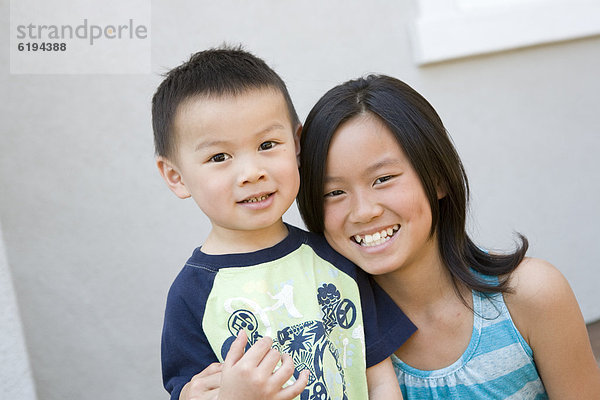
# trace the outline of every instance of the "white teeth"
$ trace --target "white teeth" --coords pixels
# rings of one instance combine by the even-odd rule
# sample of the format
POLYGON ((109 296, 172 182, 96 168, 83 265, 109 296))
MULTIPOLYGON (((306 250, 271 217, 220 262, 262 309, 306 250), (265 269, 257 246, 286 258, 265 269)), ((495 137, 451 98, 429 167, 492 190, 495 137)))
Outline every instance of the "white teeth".
POLYGON ((356 242, 362 246, 374 246, 382 244, 389 240, 400 228, 396 223, 394 226, 372 234, 368 234, 363 236, 359 235, 355 235, 353 238, 355 242, 356 242))
POLYGON ((261 195, 263 196, 248 199, 243 201, 243 202, 248 203, 258 202, 263 201, 269 197, 269 195, 261 195))

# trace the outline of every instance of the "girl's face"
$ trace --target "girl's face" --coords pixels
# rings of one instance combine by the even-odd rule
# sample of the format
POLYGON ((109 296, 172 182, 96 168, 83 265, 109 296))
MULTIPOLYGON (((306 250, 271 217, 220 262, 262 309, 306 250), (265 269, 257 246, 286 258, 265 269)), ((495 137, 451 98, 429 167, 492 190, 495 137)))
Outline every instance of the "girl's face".
POLYGON ((393 134, 377 117, 365 113, 344 123, 334 134, 328 153, 326 167, 324 192, 325 236, 334 249, 368 272, 375 275, 384 274, 434 260, 437 255, 436 236, 429 237, 432 220, 430 206, 419 178, 393 134))

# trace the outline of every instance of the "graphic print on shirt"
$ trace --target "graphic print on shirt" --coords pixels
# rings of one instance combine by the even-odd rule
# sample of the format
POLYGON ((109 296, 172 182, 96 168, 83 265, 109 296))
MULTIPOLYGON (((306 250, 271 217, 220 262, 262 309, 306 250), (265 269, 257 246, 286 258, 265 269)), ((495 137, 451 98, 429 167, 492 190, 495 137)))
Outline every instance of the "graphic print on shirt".
MULTIPOLYGON (((316 297, 322 313, 322 319, 307 321, 279 329, 274 336, 268 312, 284 307, 291 316, 298 318, 303 317, 293 304, 293 286, 285 285, 279 294, 269 296, 277 302, 270 307, 262 307, 253 300, 242 298, 227 299, 225 309, 231 313, 227 325, 231 336, 224 341, 221 350, 221 355, 224 360, 232 343, 242 329, 246 331, 248 338, 247 349, 263 336, 259 333, 259 329, 267 335, 273 337, 273 347, 282 353, 290 353, 295 365, 294 378, 298 378, 300 372, 306 369, 310 372, 308 385, 300 396, 301 400, 324 400, 337 398, 347 400, 346 379, 344 373, 347 362, 347 347, 350 340, 346 337, 342 339, 342 355, 338 345, 333 343, 330 336, 333 329, 338 326, 346 331, 355 325, 358 310, 351 300, 342 298, 341 294, 334 284, 326 283, 317 289, 316 297), (234 301, 238 304, 242 301, 255 312, 245 308, 233 309, 231 306, 234 301), (332 359, 336 370, 327 367, 327 358, 332 359)), ((356 328, 351 337, 361 339, 361 335, 356 328)))

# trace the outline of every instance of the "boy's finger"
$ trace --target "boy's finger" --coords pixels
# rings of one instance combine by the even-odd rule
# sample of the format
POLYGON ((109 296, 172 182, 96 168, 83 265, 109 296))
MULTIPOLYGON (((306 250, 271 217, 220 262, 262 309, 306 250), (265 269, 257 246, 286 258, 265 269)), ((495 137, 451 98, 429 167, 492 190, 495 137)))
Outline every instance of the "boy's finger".
POLYGON ((209 392, 213 392, 220 388, 221 378, 221 371, 205 376, 201 376, 201 374, 194 376, 190 382, 189 395, 191 396, 195 396, 199 394, 206 394, 209 392))
POLYGON ((244 330, 240 330, 236 339, 232 343, 224 361, 224 367, 229 368, 231 367, 241 359, 244 354, 244 350, 246 346, 247 340, 247 336, 244 330))
POLYGON ((279 368, 274 372, 272 377, 274 384, 281 387, 291 378, 294 372, 294 364, 292 359, 290 355, 286 353, 281 355, 281 360, 282 362, 279 368))
POLYGON ((272 374, 275 368, 281 359, 281 355, 278 350, 271 348, 265 355, 263 359, 258 363, 257 370, 261 372, 264 376, 268 376, 272 374))
POLYGON ((217 400, 219 395, 219 387, 208 391, 204 391, 193 397, 194 400, 217 400))
POLYGON ((243 362, 248 363, 249 366, 253 367, 257 367, 270 350, 273 342, 270 337, 265 336, 259 340, 253 345, 250 348, 246 353, 243 358, 243 362))
POLYGON ((216 362, 211 364, 201 372, 195 376, 204 377, 206 377, 211 375, 216 374, 222 371, 223 364, 216 362))
POLYGON ((282 389, 276 396, 276 400, 291 400, 298 396, 302 393, 306 386, 308 382, 309 376, 309 370, 305 369, 300 374, 297 380, 293 384, 282 389))

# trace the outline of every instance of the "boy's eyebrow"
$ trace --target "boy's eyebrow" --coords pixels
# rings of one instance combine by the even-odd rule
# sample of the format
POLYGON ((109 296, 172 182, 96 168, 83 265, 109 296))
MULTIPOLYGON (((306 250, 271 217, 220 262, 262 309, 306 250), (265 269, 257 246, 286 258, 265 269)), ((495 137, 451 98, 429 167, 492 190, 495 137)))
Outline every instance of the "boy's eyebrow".
MULTIPOLYGON (((195 151, 199 151, 205 148, 210 148, 210 147, 222 145, 230 143, 230 142, 226 140, 222 140, 216 139, 218 140, 212 140, 202 141, 195 146, 195 151)), ((258 137, 274 130, 281 130, 286 128, 283 125, 278 123, 275 123, 262 130, 257 132, 254 136, 258 137)))
POLYGON ((257 132, 256 136, 258 136, 269 132, 275 130, 281 130, 286 128, 281 124, 279 123, 274 123, 261 131, 257 132))
POLYGON ((228 142, 221 140, 211 140, 209 141, 202 141, 195 147, 195 151, 199 151, 205 148, 207 148, 220 145, 228 142))

